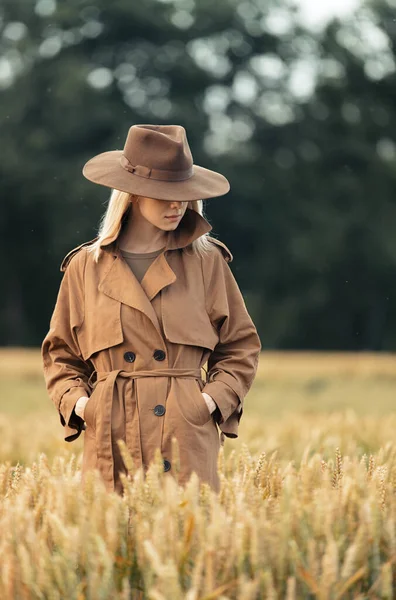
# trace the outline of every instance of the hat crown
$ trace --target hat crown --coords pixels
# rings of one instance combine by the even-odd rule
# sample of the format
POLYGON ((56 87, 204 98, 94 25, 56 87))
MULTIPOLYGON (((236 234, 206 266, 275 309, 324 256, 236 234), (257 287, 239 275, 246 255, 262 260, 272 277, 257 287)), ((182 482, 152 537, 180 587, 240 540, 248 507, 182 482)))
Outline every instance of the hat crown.
POLYGON ((185 129, 180 125, 135 124, 129 128, 123 149, 105 151, 91 158, 83 167, 83 173, 86 178, 98 184, 132 194, 170 201, 189 201, 224 195, 229 189, 229 182, 224 176, 216 172, 194 164, 185 129))
POLYGON ((126 141, 123 150, 123 154, 132 165, 140 165, 144 167, 166 171, 186 171, 192 168, 193 162, 192 154, 187 140, 187 136, 184 127, 177 125, 133 125, 129 129, 126 141))

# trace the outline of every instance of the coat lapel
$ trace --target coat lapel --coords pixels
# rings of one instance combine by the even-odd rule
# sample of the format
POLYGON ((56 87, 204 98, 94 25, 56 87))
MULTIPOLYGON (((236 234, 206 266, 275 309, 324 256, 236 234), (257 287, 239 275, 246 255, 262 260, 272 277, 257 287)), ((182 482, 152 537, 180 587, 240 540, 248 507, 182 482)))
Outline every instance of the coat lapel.
POLYGON ((188 245, 195 239, 206 233, 212 229, 211 225, 200 215, 196 212, 188 209, 185 214, 178 228, 169 234, 166 247, 163 252, 155 259, 146 272, 141 282, 141 286, 146 294, 150 302, 162 289, 175 282, 177 277, 167 260, 167 255, 170 251, 182 248, 188 245))
POLYGON ((176 276, 169 264, 164 253, 161 253, 150 266, 146 272, 140 284, 150 302, 150 304, 153 299, 162 289, 176 281, 176 276))
POLYGON ((196 212, 188 209, 179 226, 174 232, 170 232, 164 252, 160 254, 150 266, 140 284, 124 259, 115 240, 114 246, 105 248, 105 259, 103 263, 104 273, 99 282, 98 289, 110 297, 140 311, 150 319, 160 335, 162 335, 158 319, 151 302, 161 290, 175 282, 177 278, 167 259, 167 252, 185 247, 200 236, 213 229, 207 220, 196 212))
POLYGON ((108 258, 112 261, 110 267, 101 279, 97 289, 108 296, 141 312, 149 318, 160 335, 162 336, 157 316, 151 303, 142 286, 121 256, 110 255, 108 258))

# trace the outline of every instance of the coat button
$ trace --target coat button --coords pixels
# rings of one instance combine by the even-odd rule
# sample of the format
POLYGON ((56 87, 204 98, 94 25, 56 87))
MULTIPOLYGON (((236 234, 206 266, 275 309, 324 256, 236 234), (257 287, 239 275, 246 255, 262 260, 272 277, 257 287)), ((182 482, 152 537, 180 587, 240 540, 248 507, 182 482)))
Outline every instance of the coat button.
POLYGON ((129 351, 124 353, 124 358, 126 361, 131 363, 135 361, 136 356, 134 352, 129 351))
POLYGON ((165 351, 158 349, 154 352, 153 356, 155 360, 159 361, 163 361, 166 357, 165 351))
POLYGON ((165 472, 170 470, 171 468, 171 463, 166 459, 165 458, 163 462, 164 466, 164 470, 165 472))
POLYGON ((159 404, 154 407, 154 414, 157 416, 162 416, 164 415, 166 411, 165 406, 159 404))

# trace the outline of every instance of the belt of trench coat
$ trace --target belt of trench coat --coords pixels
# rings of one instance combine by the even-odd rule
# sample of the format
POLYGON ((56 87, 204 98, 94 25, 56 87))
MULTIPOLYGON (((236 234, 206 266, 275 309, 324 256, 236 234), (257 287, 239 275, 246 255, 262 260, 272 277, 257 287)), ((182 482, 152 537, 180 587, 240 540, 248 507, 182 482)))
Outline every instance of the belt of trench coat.
MULTIPOLYGON (((112 443, 111 422, 113 398, 114 387, 117 378, 119 377, 135 379, 145 377, 172 377, 197 379, 203 381, 200 369, 192 368, 162 368, 164 369, 127 371, 120 369, 109 371, 94 371, 91 375, 88 382, 93 391, 100 382, 105 381, 101 394, 100 402, 103 407, 103 416, 100 429, 96 431, 96 435, 100 440, 97 450, 97 460, 98 468, 105 480, 114 488, 114 460, 112 443)), ((127 446, 131 447, 131 442, 139 439, 139 448, 141 463, 143 462, 139 419, 135 419, 136 429, 133 433, 134 440, 127 441, 127 446)), ((222 435, 221 444, 224 440, 222 435)))

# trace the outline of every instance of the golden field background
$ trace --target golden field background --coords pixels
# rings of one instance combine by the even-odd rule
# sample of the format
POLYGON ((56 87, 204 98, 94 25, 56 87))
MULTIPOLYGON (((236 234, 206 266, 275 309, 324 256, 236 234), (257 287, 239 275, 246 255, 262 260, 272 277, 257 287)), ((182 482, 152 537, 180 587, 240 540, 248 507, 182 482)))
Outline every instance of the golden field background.
POLYGON ((217 496, 193 477, 185 488, 179 487, 170 477, 164 479, 160 462, 153 464, 146 481, 132 468, 125 498, 105 493, 100 481, 93 473, 82 490, 79 480, 82 440, 65 444, 56 411, 46 394, 38 350, 4 349, 0 351, 0 599, 68 599, 141 598, 182 600, 293 598, 392 598, 396 596, 396 427, 395 404, 396 376, 394 355, 351 354, 263 353, 254 385, 246 400, 238 440, 226 440, 218 461, 223 486, 217 496))
MULTIPOLYGON (((245 401, 244 413, 241 422, 239 439, 226 441, 225 452, 238 451, 244 442, 254 452, 280 450, 283 459, 300 459, 308 443, 312 450, 323 450, 329 443, 332 453, 337 445, 347 452, 349 444, 358 443, 361 451, 377 451, 381 444, 393 441, 393 417, 396 404, 396 354, 294 353, 263 352, 254 384, 245 401), (339 426, 339 418, 353 430, 343 438, 339 426)), ((82 451, 82 438, 70 444, 64 442, 58 416, 45 390, 39 351, 35 349, 0 349, 0 461, 31 462, 39 452, 44 452, 51 458, 59 453, 78 453, 82 451)))

